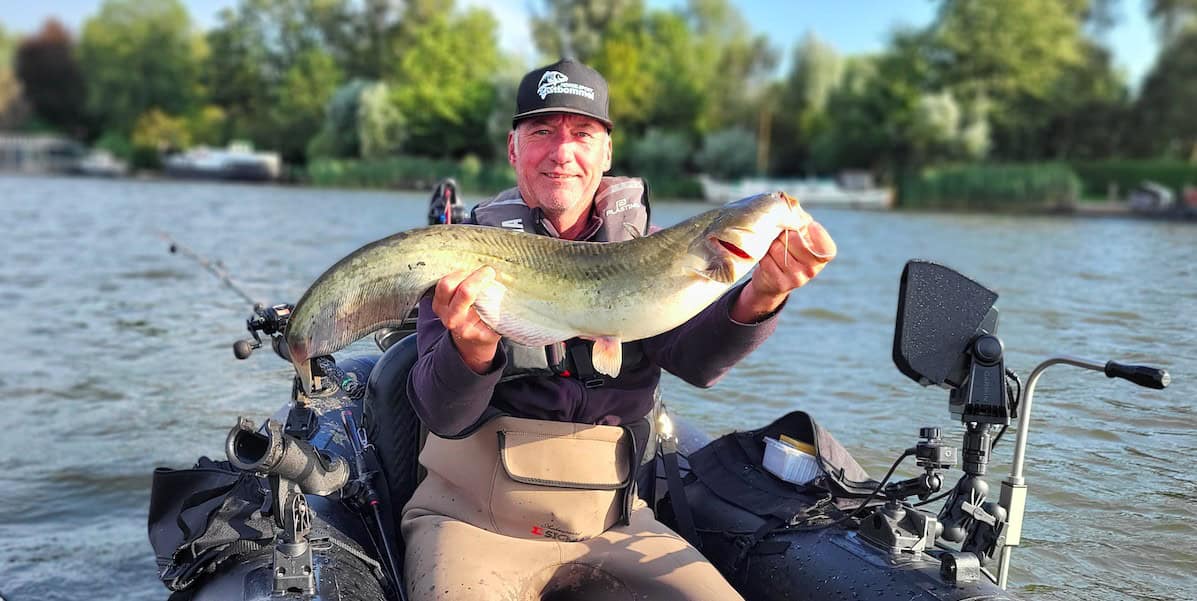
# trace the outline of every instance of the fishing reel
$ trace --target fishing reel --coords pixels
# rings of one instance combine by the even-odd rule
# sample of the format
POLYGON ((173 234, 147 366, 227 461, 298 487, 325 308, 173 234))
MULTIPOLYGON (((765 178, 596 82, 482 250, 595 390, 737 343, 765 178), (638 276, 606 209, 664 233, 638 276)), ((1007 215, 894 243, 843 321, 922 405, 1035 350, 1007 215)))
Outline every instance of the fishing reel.
POLYGON ((272 347, 276 353, 285 360, 290 361, 290 356, 282 337, 294 307, 290 304, 280 304, 269 307, 255 303, 253 315, 247 319, 246 326, 253 340, 245 339, 236 341, 233 345, 234 356, 240 360, 247 359, 253 351, 262 347, 262 341, 259 332, 271 337, 272 347))

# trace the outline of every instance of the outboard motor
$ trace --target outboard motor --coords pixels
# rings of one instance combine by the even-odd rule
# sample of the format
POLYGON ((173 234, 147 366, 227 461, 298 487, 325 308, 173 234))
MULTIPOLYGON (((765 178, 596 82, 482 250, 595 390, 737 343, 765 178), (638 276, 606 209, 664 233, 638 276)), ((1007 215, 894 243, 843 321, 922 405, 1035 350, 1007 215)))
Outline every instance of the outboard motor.
POLYGON ((458 193, 457 184, 453 178, 446 178, 439 183, 434 190, 429 202, 428 225, 462 223, 466 217, 466 209, 458 193))

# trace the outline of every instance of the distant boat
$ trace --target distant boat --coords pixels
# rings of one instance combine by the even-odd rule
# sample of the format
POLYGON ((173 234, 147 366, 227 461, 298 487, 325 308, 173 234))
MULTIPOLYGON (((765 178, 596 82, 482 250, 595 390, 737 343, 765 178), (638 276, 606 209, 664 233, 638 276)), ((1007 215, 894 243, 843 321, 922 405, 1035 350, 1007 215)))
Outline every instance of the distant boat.
POLYGON ((763 192, 782 191, 796 198, 805 206, 817 206, 880 210, 892 208, 893 196, 890 189, 874 187, 870 175, 852 172, 842 175, 838 181, 827 179, 790 179, 746 178, 733 182, 718 181, 706 176, 699 176, 706 202, 721 204, 763 192))
POLYGON ((272 181, 280 177, 281 161, 278 152, 255 152, 248 143, 235 142, 223 149, 201 146, 167 157, 164 161, 164 173, 174 177, 254 181, 272 181))
POLYGON ((91 151, 72 166, 69 171, 75 174, 96 177, 121 177, 127 174, 128 168, 126 162, 117 158, 109 151, 101 149, 91 151))

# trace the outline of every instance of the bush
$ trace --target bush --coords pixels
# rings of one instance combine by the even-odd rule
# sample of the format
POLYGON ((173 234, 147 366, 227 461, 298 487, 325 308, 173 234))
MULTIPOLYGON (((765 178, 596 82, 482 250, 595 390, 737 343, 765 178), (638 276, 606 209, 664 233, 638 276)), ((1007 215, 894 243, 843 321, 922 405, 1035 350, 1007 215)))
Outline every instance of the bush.
POLYGON ((911 208, 949 208, 998 210, 1034 208, 1073 203, 1079 196, 1081 182, 1076 174, 1064 164, 1010 165, 970 165, 927 168, 916 174, 909 174, 901 178, 899 201, 900 206, 911 208))
POLYGON ((444 177, 454 177, 463 191, 478 194, 492 195, 515 185, 514 171, 505 163, 484 163, 471 155, 460 162, 449 160, 407 156, 400 156, 380 159, 343 160, 329 159, 312 160, 307 166, 305 180, 318 186, 383 188, 430 191, 444 177))
POLYGON ((691 153, 691 147, 685 135, 680 133, 657 130, 651 130, 643 137, 631 142, 629 150, 629 164, 646 177, 673 177, 682 173, 686 160, 691 153))
POLYGON ((697 165, 702 171, 718 179, 731 180, 751 175, 755 172, 756 164, 757 142, 753 134, 741 128, 734 128, 717 132, 705 138, 703 148, 696 158, 697 165))
POLYGON ((1080 178, 1083 188, 1083 194, 1087 197, 1104 199, 1108 196, 1109 184, 1116 184, 1119 199, 1125 198, 1128 191, 1145 181, 1153 181, 1173 189, 1179 199, 1184 187, 1197 185, 1197 165, 1180 161, 1170 160, 1112 160, 1108 161, 1072 163, 1072 167, 1080 178))
POLYGON ((95 143, 96 148, 105 150, 117 157, 127 161, 131 159, 133 155, 133 146, 127 137, 117 132, 110 131, 103 134, 95 143))
POLYGON ((649 202, 664 199, 693 200, 703 200, 703 189, 698 179, 684 176, 666 177, 646 177, 651 197, 649 202))

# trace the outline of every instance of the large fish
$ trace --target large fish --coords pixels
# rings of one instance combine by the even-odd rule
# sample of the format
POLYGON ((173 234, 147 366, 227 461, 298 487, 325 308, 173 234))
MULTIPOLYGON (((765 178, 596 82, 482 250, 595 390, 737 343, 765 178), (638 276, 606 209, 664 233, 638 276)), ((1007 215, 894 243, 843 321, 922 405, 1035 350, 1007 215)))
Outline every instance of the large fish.
POLYGON ((468 225, 434 226, 406 231, 364 246, 336 263, 317 279, 296 304, 285 333, 291 357, 306 392, 311 390, 310 358, 331 354, 382 327, 398 325, 427 291, 448 272, 492 266, 496 280, 479 295, 474 307, 491 328, 519 345, 541 346, 577 337, 594 340, 593 361, 596 371, 615 377, 622 363, 620 342, 649 338, 682 324, 714 302, 766 254, 773 240, 784 230, 801 230, 811 219, 793 198, 779 192, 746 198, 700 214, 667 229, 625 242, 603 243, 569 241, 498 228, 468 225))

